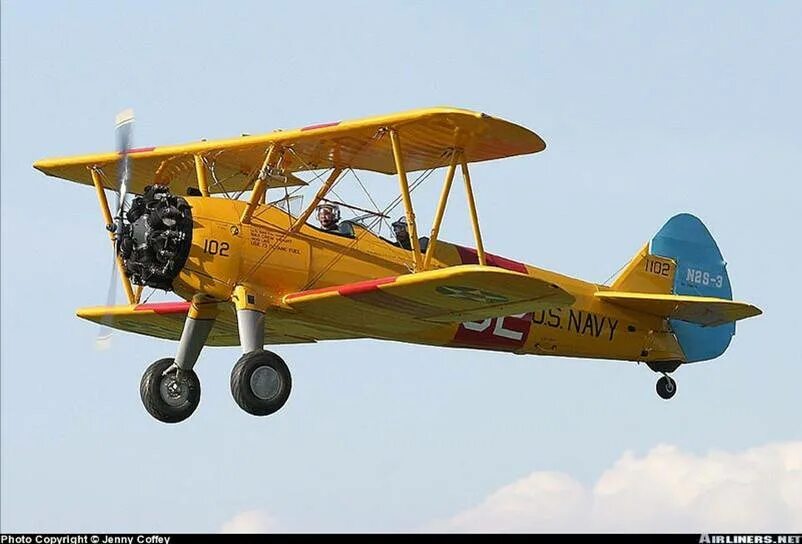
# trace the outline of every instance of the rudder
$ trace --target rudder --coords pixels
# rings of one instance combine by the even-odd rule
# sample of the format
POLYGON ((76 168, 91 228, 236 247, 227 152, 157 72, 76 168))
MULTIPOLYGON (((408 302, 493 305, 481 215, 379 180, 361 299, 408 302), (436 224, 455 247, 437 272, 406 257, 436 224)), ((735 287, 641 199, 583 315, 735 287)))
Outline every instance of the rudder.
MULTIPOLYGON (((732 300, 732 291, 726 268, 726 264, 716 243, 705 225, 695 216, 686 213, 673 216, 651 240, 649 253, 673 260, 676 264, 673 282, 673 294, 713 297, 732 300)), ((674 332, 688 362, 694 362, 712 359, 722 354, 727 348, 735 331, 735 322, 712 327, 706 327, 670 318, 670 325, 674 332)))

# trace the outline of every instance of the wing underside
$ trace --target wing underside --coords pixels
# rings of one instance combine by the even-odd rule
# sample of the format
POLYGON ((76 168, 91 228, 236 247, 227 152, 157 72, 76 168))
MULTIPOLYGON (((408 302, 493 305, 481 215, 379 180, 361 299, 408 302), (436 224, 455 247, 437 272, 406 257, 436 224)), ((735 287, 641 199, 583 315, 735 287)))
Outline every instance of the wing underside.
MULTIPOLYGON (((116 329, 169 340, 179 340, 190 305, 190 302, 176 302, 117 306, 111 307, 95 307, 81 308, 76 312, 79 317, 116 329)), ((282 312, 271 312, 265 320, 265 344, 276 344, 308 343, 324 339, 344 339, 350 337, 335 329, 324 327, 312 327, 308 324, 291 319, 282 312)), ((210 346, 236 346, 240 344, 237 326, 236 316, 230 304, 223 304, 206 343, 210 346)))

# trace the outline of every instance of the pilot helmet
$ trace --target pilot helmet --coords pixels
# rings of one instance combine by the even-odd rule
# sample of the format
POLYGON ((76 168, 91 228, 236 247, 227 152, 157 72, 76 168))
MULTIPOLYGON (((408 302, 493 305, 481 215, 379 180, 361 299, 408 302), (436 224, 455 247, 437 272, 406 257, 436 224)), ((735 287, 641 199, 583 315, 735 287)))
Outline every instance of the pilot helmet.
POLYGON ((407 231, 407 220, 405 216, 402 216, 396 221, 391 224, 393 230, 397 233, 402 231, 405 232, 407 231))
POLYGON ((317 206, 316 211, 317 216, 319 217, 321 210, 325 209, 329 210, 333 218, 333 222, 335 223, 339 222, 340 218, 340 211, 339 206, 329 203, 324 203, 317 206))

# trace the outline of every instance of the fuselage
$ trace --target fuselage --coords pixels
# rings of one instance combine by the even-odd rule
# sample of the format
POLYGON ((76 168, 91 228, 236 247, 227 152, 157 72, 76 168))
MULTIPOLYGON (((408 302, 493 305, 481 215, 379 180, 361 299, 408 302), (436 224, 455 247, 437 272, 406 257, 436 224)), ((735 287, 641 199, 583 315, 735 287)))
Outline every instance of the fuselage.
MULTIPOLYGON (((191 249, 186 264, 174 283, 177 294, 188 300, 199 291, 219 300, 229 300, 236 285, 248 285, 269 302, 268 319, 285 320, 291 329, 294 325, 281 311, 283 297, 287 294, 409 273, 413 261, 411 253, 353 222, 354 237, 323 231, 307 224, 291 234, 289 228, 295 219, 279 208, 265 205, 257 208, 249 224, 239 221, 246 204, 240 201, 195 197, 188 197, 194 221, 191 249)), ((526 274, 558 285, 576 298, 572 306, 456 324, 427 324, 413 333, 371 335, 381 339, 432 345, 485 349, 517 353, 640 361, 669 361, 682 359, 682 351, 661 318, 630 311, 599 300, 593 294, 609 288, 494 255, 488 255, 487 264, 526 274)), ((438 268, 479 262, 473 249, 441 241, 437 243, 430 267, 438 268)), ((338 338, 321 332, 317 339, 338 338)))

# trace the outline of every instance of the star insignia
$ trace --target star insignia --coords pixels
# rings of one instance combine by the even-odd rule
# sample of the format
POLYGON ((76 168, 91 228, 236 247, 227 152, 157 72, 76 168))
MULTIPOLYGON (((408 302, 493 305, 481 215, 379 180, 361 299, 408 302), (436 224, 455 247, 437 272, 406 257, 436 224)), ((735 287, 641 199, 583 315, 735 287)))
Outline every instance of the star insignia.
POLYGON ((440 286, 435 289, 439 293, 452 298, 462 299, 483 304, 495 304, 507 302, 508 298, 504 296, 473 287, 457 286, 440 286))

